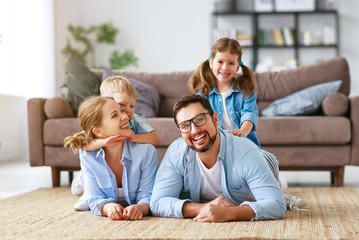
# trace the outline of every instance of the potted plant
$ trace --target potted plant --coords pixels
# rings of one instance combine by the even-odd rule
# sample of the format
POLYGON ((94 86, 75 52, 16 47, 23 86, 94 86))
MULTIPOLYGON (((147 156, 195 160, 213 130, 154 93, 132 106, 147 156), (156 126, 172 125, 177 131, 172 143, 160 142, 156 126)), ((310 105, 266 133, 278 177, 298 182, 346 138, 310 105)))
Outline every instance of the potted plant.
MULTIPOLYGON (((89 55, 94 55, 94 49, 97 44, 104 44, 115 45, 115 41, 116 37, 120 30, 114 26, 112 22, 109 22, 98 25, 94 25, 87 28, 79 25, 75 26, 70 23, 67 28, 73 40, 67 39, 67 44, 62 50, 62 54, 66 56, 69 54, 73 54, 77 56, 83 63, 89 66, 97 68, 103 68, 98 66, 92 66, 95 64, 88 64, 89 55), (73 46, 73 41, 74 41, 83 45, 83 48, 77 48, 73 46)), ((109 67, 112 69, 121 69, 127 66, 138 66, 138 59, 135 55, 133 50, 127 49, 122 52, 118 50, 113 50, 109 59, 109 67)))

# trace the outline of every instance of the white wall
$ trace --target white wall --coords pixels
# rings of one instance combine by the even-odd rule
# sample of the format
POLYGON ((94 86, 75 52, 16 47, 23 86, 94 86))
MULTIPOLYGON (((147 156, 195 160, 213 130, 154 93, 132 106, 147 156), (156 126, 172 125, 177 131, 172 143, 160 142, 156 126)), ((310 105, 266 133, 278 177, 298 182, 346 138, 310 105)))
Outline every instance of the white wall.
MULTIPOLYGON (((170 0, 105 0, 101 1, 95 0, 62 0, 60 1, 55 1, 55 17, 56 61, 57 91, 63 80, 64 74, 64 65, 65 59, 60 53, 61 49, 65 46, 68 35, 66 28, 67 24, 82 25, 86 27, 92 24, 96 24, 111 21, 120 29, 117 40, 119 51, 129 48, 133 49, 136 55, 139 59, 139 68, 128 68, 135 71, 158 72, 165 72, 187 70, 192 70, 204 60, 208 57, 210 48, 210 29, 211 19, 210 14, 213 9, 214 4, 214 0, 184 0, 178 1, 170 0)), ((100 57, 101 52, 97 51, 96 54, 100 59, 96 64, 107 64, 108 55, 100 57)), ((110 47, 101 47, 102 53, 108 53, 110 47)))
POLYGON ((355 0, 347 0, 345 1, 337 1, 338 9, 340 16, 340 30, 341 34, 340 39, 340 49, 341 55, 348 59, 349 64, 351 77, 351 89, 350 96, 359 96, 359 68, 356 66, 359 66, 359 47, 358 43, 359 35, 359 16, 358 12, 359 6, 359 1, 355 0))

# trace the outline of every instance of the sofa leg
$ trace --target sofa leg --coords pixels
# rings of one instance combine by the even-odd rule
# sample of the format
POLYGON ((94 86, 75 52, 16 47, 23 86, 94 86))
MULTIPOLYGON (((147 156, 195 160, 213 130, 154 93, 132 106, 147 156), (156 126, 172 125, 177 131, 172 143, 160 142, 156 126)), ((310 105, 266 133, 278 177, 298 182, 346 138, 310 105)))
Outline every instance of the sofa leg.
POLYGON ((340 166, 342 167, 339 167, 333 171, 331 171, 331 184, 332 186, 343 187, 344 181, 344 166, 340 166))
POLYGON ((338 168, 337 184, 338 187, 343 187, 344 183, 344 166, 342 166, 338 168))
POLYGON ((330 174, 330 183, 332 187, 335 186, 335 182, 336 172, 335 171, 331 171, 330 174))
POLYGON ((52 171, 52 186, 55 187, 59 187, 60 185, 60 175, 61 173, 59 169, 55 167, 51 167, 52 171))
POLYGON ((69 173, 69 180, 70 186, 73 180, 73 171, 68 171, 69 173))

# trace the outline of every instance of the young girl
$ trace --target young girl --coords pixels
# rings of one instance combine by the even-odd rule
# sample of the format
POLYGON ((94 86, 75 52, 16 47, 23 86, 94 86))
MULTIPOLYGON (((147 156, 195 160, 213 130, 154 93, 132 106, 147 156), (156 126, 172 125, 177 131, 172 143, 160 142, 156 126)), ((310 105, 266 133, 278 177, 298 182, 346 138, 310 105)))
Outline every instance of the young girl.
POLYGON ((149 204, 158 164, 155 148, 150 144, 140 144, 126 140, 111 146, 106 146, 93 151, 86 151, 81 149, 91 141, 95 139, 104 139, 110 136, 114 136, 129 130, 129 118, 113 98, 107 97, 91 97, 83 102, 79 109, 78 117, 83 131, 69 137, 64 140, 64 147, 69 148, 75 153, 79 150, 81 165, 83 176, 85 192, 85 196, 90 205, 90 209, 95 215, 106 216, 113 220, 139 220, 144 216, 149 214, 150 210, 149 204))
MULTIPOLYGON (((220 127, 231 131, 233 135, 246 137, 260 147, 259 141, 255 134, 258 117, 258 111, 257 107, 253 73, 242 61, 242 50, 240 44, 236 40, 228 38, 221 38, 215 42, 212 47, 210 57, 200 65, 188 82, 188 87, 190 92, 200 94, 208 99, 213 109, 218 115, 220 127), (240 66, 243 74, 237 75, 240 66)), ((286 184, 279 183, 283 191, 288 207, 293 208, 301 208, 307 205, 307 201, 291 195, 286 192, 286 184)), ((275 177, 278 181, 278 162, 274 155, 262 149, 261 149, 275 177)))

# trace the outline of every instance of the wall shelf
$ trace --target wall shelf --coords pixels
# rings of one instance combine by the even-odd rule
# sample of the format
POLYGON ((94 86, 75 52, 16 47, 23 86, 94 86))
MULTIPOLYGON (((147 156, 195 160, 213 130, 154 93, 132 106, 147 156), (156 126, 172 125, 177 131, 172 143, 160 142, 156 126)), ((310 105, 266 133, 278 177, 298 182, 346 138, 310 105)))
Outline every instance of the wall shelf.
MULTIPOLYGON (((327 49, 335 49, 335 56, 339 56, 339 18, 337 10, 327 10, 329 11, 317 10, 319 11, 307 12, 252 12, 248 11, 244 12, 237 12, 233 11, 223 12, 212 12, 212 44, 220 37, 217 31, 219 30, 218 22, 220 18, 229 18, 232 23, 239 27, 243 27, 236 23, 233 17, 242 17, 247 18, 250 25, 246 27, 251 31, 247 34, 252 34, 252 44, 243 45, 243 48, 252 50, 252 68, 254 69, 259 60, 259 52, 263 49, 282 49, 291 50, 295 59, 296 59, 299 65, 301 65, 300 51, 304 49, 316 49, 320 50, 327 49), (311 23, 320 23, 320 16, 326 16, 333 19, 333 23, 330 27, 333 32, 333 41, 328 43, 318 42, 307 44, 303 44, 302 32, 308 25, 301 26, 302 21, 314 18, 311 23), (278 45, 271 42, 265 42, 264 40, 263 33, 269 39, 273 40, 274 38, 270 32, 272 29, 268 29, 268 24, 272 24, 266 20, 264 22, 267 28, 263 27, 263 23, 262 18, 269 18, 278 18, 291 19, 288 23, 284 21, 279 24, 279 25, 273 22, 272 26, 273 30, 278 27, 281 31, 283 37, 284 36, 284 28, 288 28, 285 31, 291 31, 293 35, 294 43, 291 44, 287 42, 283 45, 278 45), (261 33, 261 39, 259 37, 261 33)), ((321 31, 324 29, 317 29, 316 32, 321 31)), ((236 38, 236 36, 230 36, 228 37, 236 38)), ((240 43, 242 41, 238 39, 240 43)))

